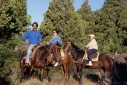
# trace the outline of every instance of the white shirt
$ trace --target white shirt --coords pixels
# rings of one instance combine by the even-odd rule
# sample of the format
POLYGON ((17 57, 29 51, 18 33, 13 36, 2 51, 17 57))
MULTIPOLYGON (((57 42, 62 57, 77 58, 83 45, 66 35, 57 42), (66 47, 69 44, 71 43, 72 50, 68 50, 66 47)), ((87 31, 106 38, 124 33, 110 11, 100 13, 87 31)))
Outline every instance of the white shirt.
POLYGON ((94 49, 98 50, 98 46, 96 40, 94 39, 92 39, 85 47, 89 49, 90 51, 90 49, 94 49))

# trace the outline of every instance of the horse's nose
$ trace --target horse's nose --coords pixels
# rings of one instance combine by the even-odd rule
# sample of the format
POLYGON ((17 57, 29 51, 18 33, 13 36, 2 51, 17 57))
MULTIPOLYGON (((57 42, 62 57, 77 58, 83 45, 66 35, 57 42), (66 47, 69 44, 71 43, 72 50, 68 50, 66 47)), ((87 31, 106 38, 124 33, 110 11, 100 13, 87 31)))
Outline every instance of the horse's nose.
POLYGON ((58 58, 56 55, 56 60, 54 61, 59 62, 61 60, 59 56, 58 58))
POLYGON ((56 61, 56 57, 55 56, 51 58, 54 59, 52 60, 56 61))

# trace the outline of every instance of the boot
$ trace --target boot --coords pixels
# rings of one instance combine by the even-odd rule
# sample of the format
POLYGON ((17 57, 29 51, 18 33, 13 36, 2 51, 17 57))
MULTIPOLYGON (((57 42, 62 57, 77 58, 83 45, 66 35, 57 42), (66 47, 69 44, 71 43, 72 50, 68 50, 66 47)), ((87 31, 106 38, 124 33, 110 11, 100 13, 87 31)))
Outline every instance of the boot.
POLYGON ((90 62, 86 65, 91 66, 92 66, 92 61, 89 61, 90 62))

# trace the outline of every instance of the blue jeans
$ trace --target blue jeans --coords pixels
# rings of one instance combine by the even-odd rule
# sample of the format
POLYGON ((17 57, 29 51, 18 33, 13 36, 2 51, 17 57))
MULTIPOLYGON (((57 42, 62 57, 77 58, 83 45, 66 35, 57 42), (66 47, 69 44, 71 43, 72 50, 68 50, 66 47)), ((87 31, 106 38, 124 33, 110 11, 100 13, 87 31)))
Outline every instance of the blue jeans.
POLYGON ((91 61, 92 61, 92 59, 91 55, 96 52, 98 51, 95 49, 90 49, 88 52, 88 60, 91 61))
POLYGON ((33 46, 35 46, 35 44, 30 44, 27 50, 26 59, 25 58, 25 63, 29 63, 29 58, 32 51, 33 46))

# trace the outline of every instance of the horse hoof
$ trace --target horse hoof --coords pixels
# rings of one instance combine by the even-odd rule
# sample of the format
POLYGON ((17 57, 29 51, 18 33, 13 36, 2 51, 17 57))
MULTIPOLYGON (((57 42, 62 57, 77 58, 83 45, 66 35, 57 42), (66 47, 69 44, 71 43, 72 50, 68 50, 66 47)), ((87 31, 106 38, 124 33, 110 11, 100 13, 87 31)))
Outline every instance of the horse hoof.
POLYGON ((61 81, 60 85, 64 85, 63 81, 62 83, 61 81))

